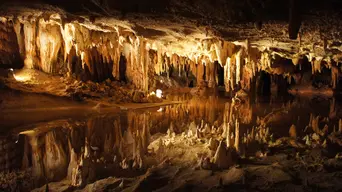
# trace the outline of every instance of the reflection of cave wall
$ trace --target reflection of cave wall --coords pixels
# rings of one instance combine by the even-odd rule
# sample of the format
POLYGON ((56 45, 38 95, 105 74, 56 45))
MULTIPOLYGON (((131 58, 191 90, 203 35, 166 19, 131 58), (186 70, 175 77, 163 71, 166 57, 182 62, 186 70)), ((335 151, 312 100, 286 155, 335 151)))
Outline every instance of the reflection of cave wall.
MULTIPOLYGON (((152 139, 159 138, 160 134, 156 135, 158 133, 166 134, 171 125, 174 131, 179 135, 189 130, 189 127, 198 127, 202 128, 208 126, 209 128, 222 129, 229 123, 238 121, 240 126, 239 134, 239 138, 243 139, 247 134, 248 130, 250 134, 257 117, 255 116, 261 116, 266 118, 260 118, 271 128, 270 131, 282 128, 282 134, 287 136, 289 127, 303 110, 299 111, 297 107, 285 104, 289 107, 282 108, 283 103, 275 103, 276 109, 280 108, 293 111, 284 113, 269 106, 268 101, 266 105, 252 105, 247 98, 245 102, 238 105, 227 102, 219 101, 217 97, 212 96, 207 99, 199 98, 195 98, 184 104, 162 107, 162 110, 158 112, 158 108, 147 111, 143 110, 137 110, 129 111, 119 115, 113 114, 97 115, 89 118, 84 121, 53 128, 47 131, 33 134, 28 133, 25 139, 31 142, 27 145, 30 149, 27 154, 32 158, 33 169, 35 178, 40 181, 35 185, 41 185, 45 183, 44 175, 51 181, 55 181, 68 176, 72 181, 73 170, 78 167, 81 160, 88 161, 87 170, 90 174, 86 176, 87 182, 91 182, 97 179, 109 176, 124 176, 128 173, 118 165, 125 159, 131 167, 138 158, 144 156, 147 152, 147 147, 152 139), (265 111, 273 115, 265 115, 265 111), (282 123, 284 119, 287 123, 282 123)), ((305 119, 300 120, 301 125, 308 122, 308 118, 309 114, 305 113, 305 119)), ((231 124, 231 132, 235 126, 231 124)), ((142 157, 143 166, 146 163, 142 157)), ((320 106, 326 106, 325 103, 320 106)))
MULTIPOLYGON (((206 124, 217 127, 222 125, 223 119, 233 115, 228 115, 224 116, 220 111, 224 110, 226 106, 219 103, 215 97, 211 97, 210 99, 200 103, 195 100, 183 105, 169 106, 164 108, 163 112, 151 111, 152 112, 138 111, 130 111, 124 114, 118 115, 100 115, 92 117, 83 122, 72 123, 64 122, 65 125, 51 127, 50 131, 43 126, 45 130, 40 127, 19 136, 19 142, 20 146, 16 146, 15 149, 21 151, 20 155, 16 156, 17 161, 16 167, 25 169, 31 166, 36 187, 45 184, 45 178, 49 181, 59 181, 66 177, 72 179, 73 171, 80 163, 82 159, 89 161, 88 170, 92 173, 87 176, 87 183, 106 176, 121 176, 126 173, 120 167, 119 163, 126 159, 128 163, 136 161, 147 153, 147 147, 151 140, 151 135, 158 133, 165 133, 172 123, 176 133, 180 133, 184 131, 193 120, 197 124, 201 124, 202 120, 206 124)), ((242 123, 248 123, 251 119, 251 112, 249 103, 244 104, 238 111, 233 109, 230 104, 227 103, 227 113, 232 113, 236 117, 240 118, 242 123)), ((14 149, 14 142, 12 141, 12 148, 9 149, 14 149)))
POLYGON ((5 171, 5 172, 10 171, 17 170, 15 169, 21 168, 21 151, 22 147, 17 143, 16 142, 16 138, 8 137, 2 137, 4 138, 0 138, 0 172, 5 171))
POLYGON ((270 95, 271 93, 271 78, 270 74, 263 71, 260 74, 258 81, 257 87, 258 93, 259 94, 266 95, 270 95))

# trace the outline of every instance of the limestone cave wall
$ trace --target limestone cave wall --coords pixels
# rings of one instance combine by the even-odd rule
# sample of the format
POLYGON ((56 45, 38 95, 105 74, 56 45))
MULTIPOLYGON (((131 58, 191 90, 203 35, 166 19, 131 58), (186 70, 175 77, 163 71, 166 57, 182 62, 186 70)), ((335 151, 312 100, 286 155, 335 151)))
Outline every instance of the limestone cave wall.
POLYGON ((257 45, 247 38, 243 41, 228 41, 219 37, 201 33, 187 37, 164 29, 157 29, 145 28, 127 21, 110 18, 97 20, 91 17, 71 16, 67 13, 58 9, 50 9, 43 11, 39 9, 25 9, 16 15, 8 13, 1 16, 1 55, 1 66, 7 68, 17 68, 23 66, 27 68, 37 69, 47 73, 73 76, 81 80, 103 81, 109 78, 129 82, 133 84, 139 90, 147 91, 155 84, 151 80, 156 75, 163 75, 169 77, 172 70, 178 72, 178 76, 186 76, 193 75, 196 79, 196 84, 201 85, 205 80, 210 88, 218 85, 218 63, 223 69, 223 79, 226 91, 235 90, 241 88, 248 90, 252 88, 259 71, 264 71, 272 75, 281 75, 289 80, 296 79, 298 75, 303 76, 300 72, 301 66, 305 62, 311 64, 312 75, 321 74, 323 67, 331 71, 329 85, 336 90, 339 79, 340 59, 338 54, 331 54, 335 49, 329 41, 323 47, 315 43, 311 50, 299 46, 298 52, 290 51, 272 46, 257 45), (330 43, 330 47, 326 46, 330 43))

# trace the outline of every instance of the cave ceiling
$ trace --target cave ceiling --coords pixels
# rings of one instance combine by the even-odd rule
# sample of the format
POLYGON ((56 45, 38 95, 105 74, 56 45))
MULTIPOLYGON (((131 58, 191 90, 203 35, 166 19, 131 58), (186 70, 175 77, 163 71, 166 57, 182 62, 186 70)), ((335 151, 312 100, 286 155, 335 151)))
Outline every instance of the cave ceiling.
POLYGON ((62 0, 22 1, 18 0, 2 5, 2 16, 7 17, 17 17, 24 20, 42 17, 47 20, 51 19, 61 23, 70 22, 75 22, 94 30, 107 32, 117 30, 118 25, 124 31, 159 43, 166 49, 178 54, 186 56, 194 52, 201 52, 198 46, 203 40, 228 41, 241 45, 245 45, 246 39, 252 47, 256 47, 260 50, 268 49, 286 58, 291 58, 301 55, 313 55, 322 57, 331 56, 338 57, 342 50, 341 43, 341 8, 342 2, 337 0, 321 1, 300 1, 293 10, 297 11, 295 20, 301 24, 297 39, 289 39, 290 6, 292 1, 252 0, 225 1, 221 0, 184 0, 150 1, 146 0, 140 1, 129 0, 120 2, 101 0, 86 0, 68 1, 62 0))

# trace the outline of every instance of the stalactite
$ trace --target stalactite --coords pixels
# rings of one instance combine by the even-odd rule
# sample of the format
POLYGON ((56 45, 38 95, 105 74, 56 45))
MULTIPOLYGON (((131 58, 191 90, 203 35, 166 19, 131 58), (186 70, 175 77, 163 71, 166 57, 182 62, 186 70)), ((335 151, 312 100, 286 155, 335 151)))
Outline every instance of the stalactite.
POLYGON ((157 63, 155 65, 155 73, 159 75, 162 73, 163 65, 162 67, 163 63, 163 54, 161 48, 158 48, 157 51, 157 63))
POLYGON ((32 23, 31 23, 27 21, 24 24, 24 30, 25 48, 25 56, 24 63, 26 68, 30 68, 31 69, 35 68, 35 64, 37 64, 38 63, 36 51, 36 22, 32 23))
MULTIPOLYGON (((74 45, 75 30, 75 26, 73 24, 69 23, 64 25, 64 29, 65 30, 61 29, 64 41, 64 60, 66 61, 67 56, 70 52, 70 51, 74 45)), ((79 53, 77 47, 77 45, 75 45, 77 55, 79 53)))
POLYGON ((148 68, 150 60, 149 54, 149 50, 147 46, 146 48, 146 41, 143 40, 141 47, 143 56, 142 63, 143 73, 143 77, 144 81, 142 87, 143 90, 148 91, 148 68))
POLYGON ((208 76, 207 74, 208 80, 208 87, 211 87, 212 88, 216 86, 216 80, 215 82, 216 74, 216 67, 215 63, 208 63, 207 66, 207 70, 208 74, 207 72, 208 76))
POLYGON ((227 147, 230 147, 231 145, 231 141, 232 143, 231 139, 230 134, 231 136, 231 127, 230 123, 227 123, 226 126, 227 131, 226 132, 226 141, 227 147))
POLYGON ((263 53, 262 51, 260 62, 261 66, 260 64, 259 70, 265 70, 269 68, 271 68, 271 56, 269 52, 265 51, 263 53))
POLYGON ((240 132, 240 128, 238 120, 236 118, 235 125, 235 142, 234 146, 237 152, 241 151, 240 150, 240 136, 239 138, 240 132))
POLYGON ((236 84, 239 84, 240 80, 241 64, 241 51, 239 51, 236 55, 235 57, 236 61, 236 84))
MULTIPOLYGON (((128 82, 134 84, 136 88, 147 92, 149 88, 149 80, 152 75, 148 72, 150 68, 157 76, 166 71, 168 73, 171 65, 178 71, 178 75, 181 76, 190 69, 197 78, 197 84, 200 84, 203 80, 204 71, 203 62, 205 62, 206 70, 206 77, 210 87, 215 86, 216 78, 216 61, 224 67, 224 82, 226 91, 234 90, 239 83, 243 89, 250 89, 250 82, 258 70, 265 70, 271 68, 272 56, 271 48, 267 48, 262 53, 251 46, 251 42, 248 40, 244 43, 229 42, 224 40, 212 39, 200 40, 192 44, 194 45, 189 52, 180 53, 183 48, 172 50, 173 46, 166 45, 158 41, 148 40, 138 36, 132 31, 122 27, 115 26, 115 30, 110 30, 102 28, 93 24, 78 22, 68 22, 61 19, 53 19, 53 17, 47 17, 41 18, 34 16, 31 20, 15 19, 13 28, 16 34, 19 50, 25 60, 25 66, 29 68, 39 69, 49 73, 55 73, 59 69, 57 63, 58 56, 63 56, 68 65, 62 66, 67 68, 68 74, 74 73, 72 65, 72 59, 77 58, 82 61, 82 72, 89 70, 92 80, 102 81, 107 78, 111 78, 120 79, 119 63, 122 54, 127 61, 127 74, 128 82), (149 50, 156 51, 157 62, 150 58, 149 50)), ((320 57, 313 61, 313 73, 320 70, 320 57)), ((332 71, 332 78, 337 79, 337 74, 332 71)), ((336 80, 332 80, 333 87, 336 87, 336 80)))
POLYGON ((39 29, 37 36, 37 47, 39 51, 40 60, 40 64, 43 72, 52 73, 56 72, 57 59, 59 51, 62 45, 62 37, 60 31, 60 27, 57 25, 55 25, 45 21, 44 19, 40 19, 38 23, 39 29))
POLYGON ((218 62, 222 65, 224 65, 224 63, 222 62, 226 61, 227 56, 225 55, 227 54, 223 48, 222 44, 225 43, 221 41, 217 41, 215 44, 215 50, 218 62))
POLYGON ((230 87, 231 75, 231 71, 230 73, 231 67, 231 60, 229 56, 226 61, 226 63, 224 67, 224 80, 225 88, 226 92, 230 91, 230 87))
POLYGON ((197 66, 197 76, 196 74, 197 80, 197 84, 199 85, 204 81, 203 77, 204 73, 204 65, 201 63, 200 62, 197 66))
POLYGON ((18 44, 19 48, 19 51, 22 58, 25 58, 25 43, 24 34, 22 34, 23 30, 24 30, 22 24, 17 18, 14 22, 14 30, 16 34, 18 44))
POLYGON ((231 63, 229 73, 230 71, 230 85, 232 91, 233 89, 234 91, 235 87, 236 82, 235 82, 237 78, 236 77, 236 55, 233 55, 231 58, 231 63))
POLYGON ((321 57, 317 57, 317 58, 312 59, 311 64, 312 62, 312 74, 315 74, 316 72, 321 73, 321 65, 322 59, 321 57))

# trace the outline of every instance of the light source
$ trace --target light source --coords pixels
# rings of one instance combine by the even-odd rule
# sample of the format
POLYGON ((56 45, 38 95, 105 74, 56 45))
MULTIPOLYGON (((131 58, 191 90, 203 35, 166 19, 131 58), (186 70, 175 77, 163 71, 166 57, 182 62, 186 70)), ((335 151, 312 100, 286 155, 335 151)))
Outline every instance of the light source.
POLYGON ((162 98, 162 90, 158 89, 156 91, 156 95, 158 98, 162 98))

